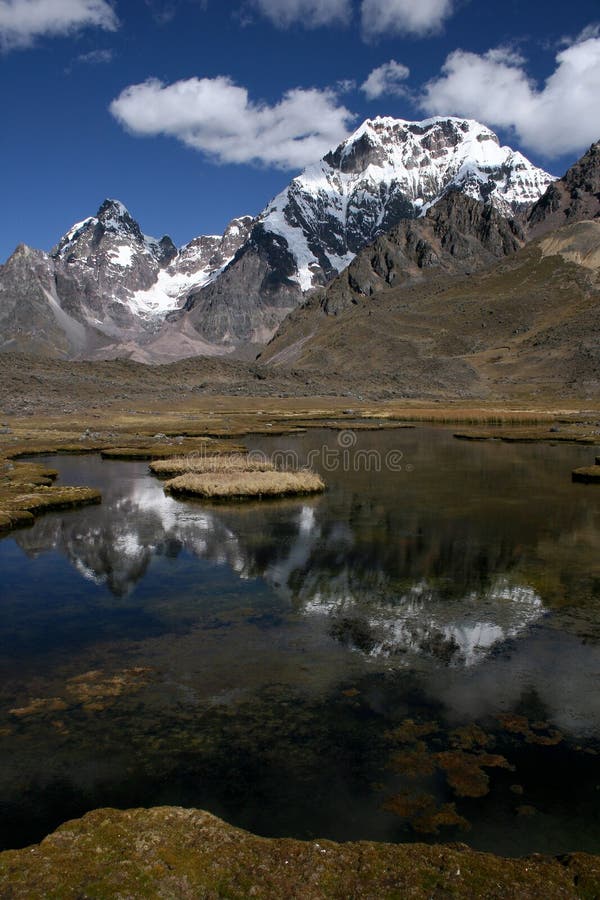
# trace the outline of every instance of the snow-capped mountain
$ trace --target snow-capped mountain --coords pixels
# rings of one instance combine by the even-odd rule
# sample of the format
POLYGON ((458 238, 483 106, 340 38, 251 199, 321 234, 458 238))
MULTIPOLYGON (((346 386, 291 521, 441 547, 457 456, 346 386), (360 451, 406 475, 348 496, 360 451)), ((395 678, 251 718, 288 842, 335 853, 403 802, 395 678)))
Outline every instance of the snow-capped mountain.
POLYGON ((80 314, 80 318, 112 337, 119 337, 123 329, 136 324, 140 311, 135 299, 138 294, 148 291, 155 283, 159 274, 177 255, 177 250, 170 238, 165 236, 160 241, 146 236, 123 204, 116 200, 105 200, 96 214, 74 225, 60 241, 50 255, 54 262, 57 293, 63 305, 80 314))
POLYGON ((258 219, 266 230, 285 238, 297 265, 297 280, 303 290, 328 280, 348 265, 358 250, 402 219, 415 217, 423 213, 449 190, 457 189, 476 200, 489 201, 504 215, 510 216, 539 199, 554 178, 528 161, 521 153, 500 146, 498 138, 491 130, 475 121, 453 118, 433 118, 418 123, 389 118, 367 119, 355 133, 317 164, 308 168, 271 202, 258 219))
POLYGON ((111 316, 108 307, 115 303, 124 307, 133 317, 154 320, 181 305, 190 290, 204 286, 220 272, 247 238, 253 220, 249 216, 231 221, 224 234, 198 237, 178 250, 168 236, 157 239, 145 235, 124 205, 116 200, 105 200, 96 215, 74 225, 51 253, 57 264, 57 273, 73 285, 90 318, 96 313, 96 323, 101 329, 118 337, 118 332, 106 327, 111 316))

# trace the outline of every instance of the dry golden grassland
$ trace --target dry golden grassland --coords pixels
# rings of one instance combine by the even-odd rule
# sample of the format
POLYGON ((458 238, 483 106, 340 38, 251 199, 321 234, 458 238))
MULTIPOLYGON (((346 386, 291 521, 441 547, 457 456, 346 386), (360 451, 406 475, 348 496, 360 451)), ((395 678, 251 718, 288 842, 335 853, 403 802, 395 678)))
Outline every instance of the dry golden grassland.
MULTIPOLYGON (((350 409, 347 398, 248 398, 219 396, 198 398, 193 404, 188 401, 177 404, 155 403, 128 409, 106 408, 103 412, 95 411, 58 416, 52 415, 5 416, 1 420, 12 429, 10 438, 0 434, 0 453, 5 445, 24 444, 23 451, 27 453, 58 450, 74 452, 115 449, 152 449, 153 453, 174 454, 177 440, 187 445, 197 440, 242 438, 248 434, 263 435, 291 434, 317 427, 333 427, 374 428, 425 423, 444 425, 461 425, 476 429, 535 429, 541 439, 553 439, 548 430, 553 426, 589 436, 598 431, 596 423, 600 421, 600 405, 586 408, 543 404, 521 405, 487 405, 480 403, 429 403, 401 400, 379 402, 353 402, 350 409)), ((183 455, 189 448, 180 446, 178 455, 183 455)))
POLYGON ((149 467, 153 474, 164 477, 176 475, 166 482, 165 491, 176 496, 217 500, 250 498, 256 499, 320 493, 326 488, 323 480, 315 473, 307 469, 292 471, 279 471, 271 461, 253 457, 245 453, 236 452, 212 457, 192 455, 154 462, 149 467))
POLYGON ((101 502, 101 492, 91 488, 60 486, 52 485, 57 473, 41 465, 27 462, 13 462, 9 459, 0 457, 0 532, 9 530, 15 527, 33 523, 34 516, 45 511, 70 508, 101 502))

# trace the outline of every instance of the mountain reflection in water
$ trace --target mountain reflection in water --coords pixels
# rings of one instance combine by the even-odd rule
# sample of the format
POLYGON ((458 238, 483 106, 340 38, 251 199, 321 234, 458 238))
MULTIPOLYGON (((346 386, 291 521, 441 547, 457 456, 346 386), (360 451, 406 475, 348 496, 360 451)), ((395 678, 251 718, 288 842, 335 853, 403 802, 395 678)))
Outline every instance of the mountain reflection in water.
MULTIPOLYGON (((328 504, 321 499, 226 508, 182 503, 165 495, 160 481, 147 475, 146 467, 124 464, 131 478, 111 480, 113 463, 101 463, 103 505, 78 516, 48 516, 33 528, 16 534, 15 540, 30 558, 54 550, 65 556, 85 579, 107 587, 115 597, 125 598, 143 578, 155 555, 176 558, 183 551, 217 566, 227 566, 242 579, 262 579, 298 613, 322 617, 330 635, 355 651, 409 665, 414 654, 425 654, 447 665, 474 665, 496 646, 517 635, 544 615, 544 605, 536 591, 509 575, 517 560, 514 548, 488 548, 485 560, 480 554, 475 533, 454 534, 439 527, 436 534, 428 533, 428 523, 411 520, 411 533, 402 539, 402 553, 398 555, 396 521, 379 522, 379 533, 365 536, 360 526, 365 516, 353 517, 357 501, 353 496, 342 520, 332 519, 328 504)), ((87 459, 86 473, 98 464, 87 459)))
MULTIPOLYGON (((97 457, 53 457, 63 483, 96 485, 104 494, 101 506, 47 515, 0 541, 0 844, 21 846, 38 839, 63 820, 98 806, 199 805, 257 833, 341 839, 423 840, 410 823, 381 808, 386 796, 408 787, 456 808, 473 830, 445 826, 441 837, 502 853, 600 851, 600 827, 595 789, 600 738, 600 490, 570 483, 570 470, 593 459, 594 447, 465 444, 443 428, 357 433, 357 448, 381 454, 399 450, 411 469, 375 472, 351 466, 323 472, 329 488, 321 498, 227 505, 180 502, 167 497, 144 463, 102 461, 97 457), (489 796, 458 798, 440 773, 414 782, 390 769, 390 735, 417 723, 431 736, 401 749, 405 759, 423 745, 432 758, 456 751, 457 729, 483 728, 495 754, 505 754, 511 767, 491 770, 489 796)), ((302 457, 324 445, 337 446, 337 432, 323 430, 292 438, 248 438, 248 447, 275 453, 293 449, 302 457)), ((430 772, 432 759, 417 763, 430 772)))

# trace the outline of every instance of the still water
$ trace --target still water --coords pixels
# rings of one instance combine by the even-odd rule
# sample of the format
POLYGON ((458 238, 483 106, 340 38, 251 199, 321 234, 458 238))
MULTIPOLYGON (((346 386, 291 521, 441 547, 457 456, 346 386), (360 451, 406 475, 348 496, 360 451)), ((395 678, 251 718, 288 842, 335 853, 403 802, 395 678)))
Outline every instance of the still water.
POLYGON ((445 428, 346 433, 323 430, 292 438, 249 438, 248 446, 271 453, 291 450, 323 472, 330 489, 319 499, 213 506, 169 499, 143 463, 105 462, 94 456, 48 458, 63 483, 96 485, 104 493, 102 506, 48 515, 0 542, 0 840, 3 847, 22 846, 39 839, 63 821, 100 806, 199 806, 260 835, 309 838, 456 841, 506 855, 600 849, 600 487, 570 484, 571 468, 593 462, 595 447, 459 443, 445 428))

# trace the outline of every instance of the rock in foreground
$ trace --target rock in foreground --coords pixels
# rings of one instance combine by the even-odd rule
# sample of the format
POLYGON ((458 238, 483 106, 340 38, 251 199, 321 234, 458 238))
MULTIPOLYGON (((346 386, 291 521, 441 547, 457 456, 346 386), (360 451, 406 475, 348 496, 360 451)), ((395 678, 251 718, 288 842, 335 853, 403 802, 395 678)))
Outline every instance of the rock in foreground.
POLYGON ((0 896, 14 898, 62 898, 91 897, 240 898, 255 897, 273 900, 316 900, 320 898, 508 898, 557 898, 594 897, 600 896, 600 859, 580 853, 558 859, 538 856, 520 860, 509 860, 473 851, 463 846, 394 845, 363 842, 343 844, 260 838, 228 825, 206 812, 173 808, 123 811, 97 810, 62 826, 39 845, 19 851, 9 851, 0 855, 0 896))

